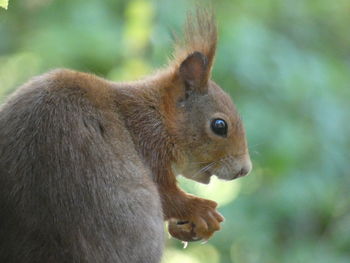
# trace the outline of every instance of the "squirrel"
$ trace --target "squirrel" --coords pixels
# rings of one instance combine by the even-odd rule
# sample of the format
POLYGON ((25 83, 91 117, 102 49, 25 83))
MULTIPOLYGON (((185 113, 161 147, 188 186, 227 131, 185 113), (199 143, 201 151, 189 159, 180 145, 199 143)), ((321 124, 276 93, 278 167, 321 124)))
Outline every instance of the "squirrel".
POLYGON ((174 237, 184 240, 208 239, 219 229, 223 218, 216 209, 217 205, 214 201, 203 199, 184 192, 178 187, 176 178, 178 174, 201 183, 208 184, 212 175, 225 180, 232 180, 249 173, 252 168, 243 124, 231 98, 210 78, 217 44, 217 30, 215 20, 211 12, 200 10, 188 18, 182 40, 176 40, 173 58, 165 68, 142 80, 127 82, 112 82, 91 74, 64 69, 58 69, 33 78, 14 92, 0 107, 0 262, 68 262, 160 262, 164 244, 164 220, 169 220, 169 231, 174 237))

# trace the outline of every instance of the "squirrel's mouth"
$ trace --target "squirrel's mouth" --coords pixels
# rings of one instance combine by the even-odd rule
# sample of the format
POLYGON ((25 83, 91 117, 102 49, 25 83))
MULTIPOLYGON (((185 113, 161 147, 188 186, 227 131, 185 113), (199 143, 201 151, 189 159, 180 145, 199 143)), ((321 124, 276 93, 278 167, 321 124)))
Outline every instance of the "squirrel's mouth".
POLYGON ((205 171, 201 173, 194 177, 188 177, 188 178, 200 183, 207 184, 209 184, 211 179, 212 174, 213 176, 212 172, 207 170, 208 171, 205 171))

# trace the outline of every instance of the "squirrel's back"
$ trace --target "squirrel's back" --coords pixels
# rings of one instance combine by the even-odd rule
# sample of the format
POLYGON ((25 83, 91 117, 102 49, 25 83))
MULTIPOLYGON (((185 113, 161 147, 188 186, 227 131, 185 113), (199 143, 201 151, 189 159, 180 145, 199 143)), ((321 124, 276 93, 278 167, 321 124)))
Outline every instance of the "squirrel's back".
POLYGON ((65 70, 58 70, 36 78, 22 86, 0 109, 0 262, 159 262, 163 245, 163 220, 158 193, 151 179, 150 172, 139 158, 129 134, 109 93, 111 87, 108 82, 91 75, 65 70))

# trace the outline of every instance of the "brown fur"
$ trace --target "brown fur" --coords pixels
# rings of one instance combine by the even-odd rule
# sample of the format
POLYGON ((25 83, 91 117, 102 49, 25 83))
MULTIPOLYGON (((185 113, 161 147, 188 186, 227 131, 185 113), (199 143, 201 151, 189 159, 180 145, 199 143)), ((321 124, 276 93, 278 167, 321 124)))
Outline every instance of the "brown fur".
MULTIPOLYGON (((178 187, 176 181, 176 170, 184 176, 203 183, 209 183, 211 174, 215 174, 220 178, 230 180, 248 173, 251 168, 243 126, 238 114, 230 98, 213 81, 209 80, 216 47, 216 28, 213 18, 204 11, 199 11, 194 19, 189 18, 184 42, 177 42, 174 60, 167 68, 144 80, 126 83, 113 83, 89 74, 66 70, 56 70, 35 78, 16 91, 0 109, 0 262, 159 262, 163 244, 162 220, 174 219, 189 222, 192 226, 189 232, 192 237, 208 239, 215 231, 219 230, 222 217, 215 209, 217 203, 187 194, 178 187), (209 127, 213 118, 223 118, 228 124, 228 133, 224 137, 216 135, 209 127)), ((177 229, 172 235, 182 238, 184 229, 177 229)))
POLYGON ((183 37, 178 37, 175 35, 176 42, 175 43, 175 50, 173 55, 173 59, 169 65, 173 66, 176 70, 189 54, 190 54, 196 51, 203 53, 208 58, 208 65, 210 69, 212 67, 215 55, 217 42, 217 29, 215 19, 213 13, 209 10, 197 8, 195 16, 192 12, 188 14, 183 37))

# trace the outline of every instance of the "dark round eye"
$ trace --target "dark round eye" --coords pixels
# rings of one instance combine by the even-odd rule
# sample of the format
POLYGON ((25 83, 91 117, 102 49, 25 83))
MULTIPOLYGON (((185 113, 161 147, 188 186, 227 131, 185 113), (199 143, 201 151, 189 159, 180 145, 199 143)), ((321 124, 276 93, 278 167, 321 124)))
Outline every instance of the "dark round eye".
POLYGON ((213 119, 211 123, 211 128, 214 133, 218 135, 223 136, 225 137, 227 134, 227 128, 228 130, 227 123, 222 119, 213 119))

